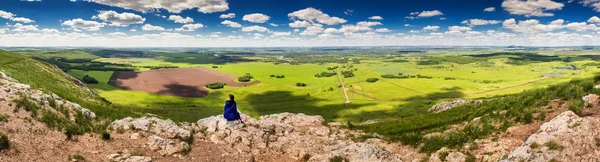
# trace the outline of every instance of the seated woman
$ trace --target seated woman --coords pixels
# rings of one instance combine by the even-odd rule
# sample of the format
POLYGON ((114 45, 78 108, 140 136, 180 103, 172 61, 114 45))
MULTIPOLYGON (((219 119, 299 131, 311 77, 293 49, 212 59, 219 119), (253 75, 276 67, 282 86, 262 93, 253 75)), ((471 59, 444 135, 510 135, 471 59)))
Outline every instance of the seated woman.
POLYGON ((228 121, 228 125, 232 127, 242 123, 241 117, 239 112, 238 111, 236 103, 234 99, 234 95, 230 94, 229 97, 229 101, 228 99, 225 103, 224 110, 224 118, 228 121))

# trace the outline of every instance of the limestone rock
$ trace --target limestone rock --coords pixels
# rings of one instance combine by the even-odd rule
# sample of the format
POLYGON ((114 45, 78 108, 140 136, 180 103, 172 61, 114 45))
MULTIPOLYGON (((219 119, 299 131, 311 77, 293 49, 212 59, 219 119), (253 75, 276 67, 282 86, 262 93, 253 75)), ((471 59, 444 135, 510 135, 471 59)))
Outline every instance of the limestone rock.
POLYGON ((600 96, 599 96, 595 94, 591 94, 587 95, 583 97, 582 98, 584 102, 588 104, 597 103, 598 101, 598 99, 600 96))
POLYGON ((338 156, 346 159, 350 161, 358 161, 381 162, 401 162, 402 160, 382 148, 372 145, 364 143, 353 143, 351 144, 346 144, 338 145, 331 153, 320 155, 314 156, 308 161, 329 161, 329 159, 338 156))
POLYGON ((456 101, 448 102, 443 102, 438 104, 431 107, 428 111, 431 112, 437 113, 445 111, 458 106, 461 106, 469 104, 480 104, 484 101, 482 100, 477 100, 473 101, 467 100, 454 100, 456 101))
POLYGON ((176 143, 174 140, 162 138, 158 136, 154 135, 148 138, 148 142, 147 144, 150 149, 154 151, 159 151, 160 154, 164 156, 167 155, 172 155, 177 153, 181 153, 187 150, 189 150, 190 146, 186 143, 184 142, 176 143))
POLYGON ((191 135, 190 131, 179 127, 177 124, 170 120, 165 120, 154 117, 149 117, 133 118, 130 117, 112 122, 109 126, 114 130, 120 129, 129 130, 138 130, 147 131, 154 134, 164 137, 169 138, 174 138, 178 137, 183 138, 189 138, 191 135))
POLYGON ((107 158, 112 162, 151 162, 152 160, 152 158, 151 157, 141 156, 133 156, 129 154, 112 154, 107 156, 107 158))

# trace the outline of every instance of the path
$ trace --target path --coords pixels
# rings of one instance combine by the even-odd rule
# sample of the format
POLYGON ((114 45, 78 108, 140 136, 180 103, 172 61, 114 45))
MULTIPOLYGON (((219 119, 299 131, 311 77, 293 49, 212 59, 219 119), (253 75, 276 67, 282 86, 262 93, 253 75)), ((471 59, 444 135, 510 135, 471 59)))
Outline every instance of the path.
POLYGON ((341 75, 339 70, 336 70, 340 81, 341 85, 342 86, 346 101, 346 103, 350 103, 349 97, 347 91, 348 90, 345 86, 341 75))
POLYGON ((552 77, 543 77, 545 78, 536 79, 522 84, 516 85, 500 88, 494 89, 478 92, 473 93, 466 95, 468 96, 475 95, 479 94, 492 92, 497 91, 504 90, 508 89, 513 88, 524 86, 532 84, 536 82, 551 78, 554 78, 552 77))

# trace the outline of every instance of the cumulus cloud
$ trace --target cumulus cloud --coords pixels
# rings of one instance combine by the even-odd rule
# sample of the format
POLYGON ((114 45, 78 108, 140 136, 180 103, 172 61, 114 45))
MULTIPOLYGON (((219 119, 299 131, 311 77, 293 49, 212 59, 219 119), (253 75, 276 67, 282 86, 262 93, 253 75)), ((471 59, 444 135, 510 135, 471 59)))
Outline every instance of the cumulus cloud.
POLYGON ((440 29, 440 27, 438 26, 427 26, 422 29, 425 30, 436 31, 440 29))
POLYGON ((230 13, 226 14, 223 14, 219 16, 221 19, 227 19, 234 18, 235 17, 235 13, 230 13))
POLYGON ((323 30, 323 28, 321 24, 313 24, 310 26, 306 27, 306 29, 299 34, 301 35, 316 35, 322 32, 323 30))
POLYGON ((434 10, 430 11, 425 11, 421 12, 416 16, 421 17, 431 17, 443 15, 443 13, 441 11, 437 10, 434 10))
POLYGON ((383 17, 379 16, 372 16, 368 18, 371 20, 383 20, 383 17))
POLYGON ((36 31, 40 30, 36 27, 38 26, 30 25, 25 25, 18 23, 12 26, 15 27, 12 31, 18 32, 31 31, 36 31))
POLYGON ((0 10, 0 17, 4 18, 5 19, 10 19, 14 17, 15 15, 16 17, 16 15, 10 12, 5 12, 7 11, 0 10))
POLYGON ((463 26, 451 26, 447 28, 449 29, 447 30, 452 31, 462 31, 460 32, 464 31, 468 31, 472 30, 472 28, 463 26))
POLYGON ((485 12, 494 12, 496 10, 495 7, 487 7, 489 8, 485 8, 484 11, 485 12))
POLYGON ((241 28, 242 26, 242 25, 236 22, 230 21, 231 20, 226 20, 220 23, 229 27, 236 28, 241 28))
POLYGON ((600 12, 600 0, 580 0, 580 3, 583 4, 585 5, 583 6, 588 6, 593 7, 595 11, 600 12))
POLYGON ((186 24, 184 25, 180 28, 175 29, 175 31, 194 31, 196 30, 204 27, 204 25, 199 23, 195 23, 197 24, 186 24))
POLYGON ((5 34, 7 30, 8 29, 0 28, 0 34, 5 34))
POLYGON ((243 27, 242 30, 244 32, 255 32, 253 31, 260 32, 265 32, 269 31, 269 29, 265 27, 261 26, 253 25, 255 26, 251 26, 243 27))
POLYGON ((263 23, 267 22, 270 18, 270 17, 264 14, 258 13, 254 13, 252 14, 248 14, 243 16, 243 20, 255 23, 263 23))
POLYGON ((275 27, 280 26, 278 24, 270 23, 268 24, 275 27))
POLYGON ((79 30, 96 31, 101 30, 99 29, 103 27, 107 24, 94 21, 87 21, 80 18, 76 18, 78 19, 67 20, 69 21, 64 21, 61 25, 65 26, 69 26, 73 29, 75 30, 79 30))
POLYGON ((163 9, 173 13, 179 13, 184 10, 191 9, 196 9, 200 12, 205 13, 210 13, 226 11, 230 8, 226 0, 145 0, 141 1, 135 0, 88 0, 88 1, 106 5, 111 6, 122 7, 120 8, 130 9, 142 12, 151 12, 155 11, 159 9, 163 9))
POLYGON ((370 27, 380 25, 381 25, 383 24, 379 22, 367 21, 360 21, 362 22, 358 22, 357 25, 357 26, 370 27))
POLYGON ((565 26, 568 29, 580 32, 589 31, 599 31, 600 29, 599 27, 593 24, 588 24, 585 22, 572 22, 574 23, 570 23, 565 26))
POLYGON ((592 23, 600 24, 600 18, 596 16, 595 16, 591 17, 591 18, 587 20, 587 22, 592 23))
POLYGON ((165 31, 166 29, 164 27, 151 25, 152 24, 144 24, 146 25, 142 26, 142 30, 147 31, 165 31))
POLYGON ((470 20, 466 20, 460 23, 465 24, 466 24, 470 26, 474 26, 487 25, 493 25, 501 23, 502 21, 495 20, 491 20, 475 19, 468 19, 470 20))
POLYGON ((125 13, 118 13, 114 11, 100 11, 100 13, 92 18, 97 18, 105 22, 109 22, 111 26, 128 26, 131 24, 140 24, 144 23, 146 19, 139 15, 131 13, 123 12, 125 13))
POLYGON ((295 20, 297 21, 295 21, 292 23, 287 24, 291 27, 296 28, 304 27, 303 28, 307 27, 311 25, 311 23, 307 21, 295 20))
POLYGON ((563 25, 565 21, 562 19, 558 19, 553 21, 548 24, 540 24, 539 20, 532 19, 523 21, 515 22, 517 21, 514 18, 506 20, 503 23, 503 28, 510 29, 516 32, 528 34, 536 33, 541 32, 547 32, 564 28, 564 25, 563 25))
POLYGON ((376 29, 375 32, 383 33, 392 32, 392 30, 385 28, 378 28, 380 29, 376 29))
POLYGON ((114 33, 109 33, 110 36, 120 37, 124 37, 128 35, 127 34, 122 32, 112 32, 114 33))
POLYGON ((556 10, 561 10, 564 4, 552 1, 553 0, 525 0, 527 1, 521 0, 503 0, 502 7, 511 14, 516 15, 522 15, 528 17, 535 16, 537 17, 554 16, 554 14, 545 11, 549 11, 556 10))
POLYGON ((323 24, 332 25, 342 24, 347 22, 347 20, 337 17, 332 17, 327 14, 326 14, 321 11, 311 7, 312 8, 308 8, 301 10, 296 11, 288 14, 288 17, 293 18, 297 18, 297 19, 310 21, 312 22, 316 20, 318 22, 323 24))
POLYGON ((283 37, 284 36, 290 36, 291 34, 291 32, 273 32, 273 34, 272 32, 273 36, 283 37))
POLYGON ((35 22, 35 21, 28 18, 20 17, 15 17, 17 18, 12 18, 11 20, 16 22, 27 23, 31 23, 35 22))
POLYGON ((41 32, 45 34, 51 34, 49 35, 55 34, 59 34, 60 32, 58 30, 54 29, 42 29, 41 32))
POLYGON ((183 24, 192 23, 194 22, 193 18, 189 17, 184 18, 178 15, 171 15, 170 17, 169 15, 169 20, 171 20, 175 22, 175 23, 179 23, 183 24))

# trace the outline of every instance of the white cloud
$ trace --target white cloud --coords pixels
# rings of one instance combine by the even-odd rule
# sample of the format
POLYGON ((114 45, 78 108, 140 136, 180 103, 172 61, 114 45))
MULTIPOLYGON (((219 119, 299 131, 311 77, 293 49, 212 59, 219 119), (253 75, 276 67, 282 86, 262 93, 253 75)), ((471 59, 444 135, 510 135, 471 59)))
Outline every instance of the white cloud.
POLYGON ((378 28, 380 29, 376 29, 375 32, 384 33, 388 32, 392 32, 392 30, 385 28, 378 28))
POLYGON ((545 12, 548 11, 557 10, 561 10, 564 4, 552 1, 553 0, 525 0, 527 1, 519 0, 503 0, 502 7, 511 14, 518 15, 522 15, 528 17, 535 16, 539 17, 550 16, 554 16, 554 13, 545 12))
POLYGON ((45 34, 59 34, 60 32, 58 30, 54 29, 42 29, 41 32, 43 32, 45 34))
POLYGON ((583 6, 589 6, 593 7, 595 11, 600 12, 600 0, 580 0, 580 3, 583 4, 585 5, 583 6))
POLYGON ((5 19, 10 19, 14 17, 15 15, 16 17, 16 15, 10 12, 5 12, 7 11, 0 10, 0 17, 4 18, 5 19))
POLYGON ((487 7, 489 8, 485 8, 484 11, 485 12, 494 12, 496 10, 495 7, 487 7))
POLYGON ((259 13, 255 13, 251 14, 248 14, 243 16, 243 20, 255 23, 263 23, 267 22, 270 18, 269 16, 259 13))
POLYGON ((7 30, 8 29, 0 28, 0 34, 5 34, 7 30))
POLYGON ((297 21, 292 22, 294 23, 289 23, 289 26, 294 28, 307 27, 311 25, 311 23, 307 21, 295 20, 297 21))
POLYGON ((192 23, 194 22, 193 18, 189 17, 184 18, 178 15, 170 15, 169 18, 169 20, 171 20, 175 22, 175 23, 179 23, 183 24, 192 23))
POLYGON ((123 12, 125 13, 118 13, 114 11, 100 11, 100 13, 94 18, 98 18, 106 22, 110 22, 111 24, 109 25, 114 26, 128 26, 131 24, 140 24, 144 23, 146 19, 139 15, 138 15, 131 13, 123 12))
POLYGON ((447 28, 449 29, 447 30, 452 31, 469 31, 473 29, 469 27, 459 26, 451 26, 447 28))
POLYGON ((142 30, 147 31, 165 31, 165 28, 160 26, 154 26, 150 24, 144 24, 146 25, 142 26, 142 30))
POLYGON ((36 27, 38 26, 30 25, 25 25, 18 23, 16 23, 16 24, 12 26, 16 28, 11 31, 19 32, 30 31, 37 31, 40 30, 36 27))
POLYGON ((127 9, 131 9, 142 12, 151 12, 156 11, 159 9, 164 9, 170 12, 175 13, 179 13, 184 10, 191 9, 196 9, 200 12, 205 13, 210 13, 226 11, 230 8, 226 0, 145 0, 141 1, 135 0, 90 0, 88 1, 110 6, 114 6, 123 8, 127 9))
POLYGON ((600 24, 600 18, 596 16, 595 16, 591 17, 591 18, 587 20, 587 22, 592 23, 600 24))
POLYGON ((599 31, 600 29, 599 27, 593 24, 588 24, 585 22, 572 22, 574 23, 570 23, 565 26, 568 29, 580 32, 587 31, 599 31))
POLYGON ((204 26, 203 24, 197 23, 195 24, 186 24, 184 25, 180 28, 175 29, 175 31, 194 31, 200 28, 203 28, 204 26))
POLYGON ((243 27, 242 30, 244 32, 255 32, 253 31, 260 32, 267 32, 269 29, 265 27, 261 26, 253 25, 255 26, 251 26, 243 27))
POLYGON ((230 13, 226 14, 223 14, 219 16, 221 19, 227 19, 234 18, 235 17, 235 13, 230 13))
POLYGON ((329 25, 333 25, 342 24, 347 22, 347 20, 337 17, 332 17, 327 14, 326 14, 321 11, 311 7, 312 8, 308 8, 301 10, 296 11, 288 14, 288 17, 295 18, 303 20, 311 21, 311 22, 315 20, 320 23, 329 25))
POLYGON ((236 28, 241 28, 242 26, 242 25, 236 22, 230 21, 231 20, 226 20, 220 23, 229 27, 236 28))
POLYGON ((278 24, 270 23, 268 24, 275 27, 280 26, 278 24))
POLYGON ((379 22, 367 21, 360 21, 362 22, 358 22, 357 25, 358 26, 367 27, 378 26, 376 25, 381 25, 383 24, 379 22))
POLYGON ((466 20, 460 23, 465 24, 466 24, 470 26, 474 26, 487 25, 493 25, 501 23, 502 21, 495 20, 491 20, 475 19, 468 19, 470 20, 466 20))
POLYGON ((96 31, 101 30, 99 29, 103 27, 107 24, 94 21, 87 21, 80 18, 76 18, 78 19, 67 20, 69 21, 65 21, 60 25, 69 26, 75 30, 79 30, 96 31))
POLYGON ((323 31, 323 32, 327 34, 337 33, 340 31, 338 29, 332 28, 328 28, 323 31))
POLYGON ((299 34, 301 35, 315 35, 321 33, 323 30, 323 28, 321 24, 312 24, 312 25, 307 27, 304 31, 299 34))
POLYGON ((438 26, 427 26, 422 29, 425 30, 436 31, 440 29, 440 27, 438 26))
POLYGON ((503 28, 510 29, 514 31, 514 32, 518 32, 528 34, 536 33, 541 32, 547 32, 564 28, 564 20, 560 19, 555 20, 546 25, 547 24, 540 24, 538 20, 532 19, 523 21, 519 21, 518 24, 515 19, 508 19, 503 22, 503 28))
POLYGON ((280 36, 278 37, 285 36, 290 36, 291 34, 291 32, 273 32, 273 34, 272 32, 273 36, 280 36))
POLYGON ((442 17, 438 18, 441 20, 446 20, 448 18, 442 17))
POLYGON ((372 16, 368 18, 371 20, 383 20, 383 17, 379 16, 372 16))
POLYGON ((136 32, 138 30, 136 29, 130 29, 131 32, 136 32))
POLYGON ((413 25, 410 24, 404 24, 405 27, 409 27, 413 25))
POLYGON ((35 22, 35 21, 28 18, 20 17, 15 17, 17 18, 13 18, 10 20, 17 22, 27 23, 31 23, 35 22))
POLYGON ((109 33, 110 36, 121 37, 125 37, 128 35, 126 33, 120 32, 112 32, 114 33, 109 33))
POLYGON ((437 10, 434 10, 430 11, 425 11, 421 12, 416 16, 421 17, 430 17, 443 15, 443 13, 441 11, 437 10))

